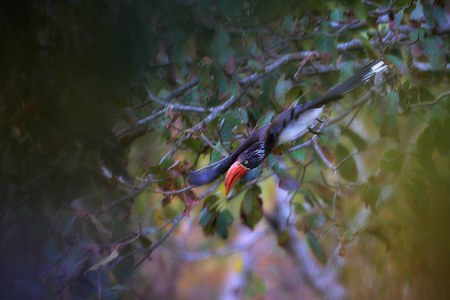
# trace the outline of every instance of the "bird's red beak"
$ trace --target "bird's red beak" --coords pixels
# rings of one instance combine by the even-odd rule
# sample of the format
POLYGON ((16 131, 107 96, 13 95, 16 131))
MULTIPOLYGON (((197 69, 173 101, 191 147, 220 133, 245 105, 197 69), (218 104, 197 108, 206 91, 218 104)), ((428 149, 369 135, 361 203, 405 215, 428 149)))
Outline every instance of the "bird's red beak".
POLYGON ((238 179, 249 171, 250 170, 241 165, 240 161, 235 161, 229 169, 226 175, 225 179, 226 195, 228 195, 233 185, 238 179))

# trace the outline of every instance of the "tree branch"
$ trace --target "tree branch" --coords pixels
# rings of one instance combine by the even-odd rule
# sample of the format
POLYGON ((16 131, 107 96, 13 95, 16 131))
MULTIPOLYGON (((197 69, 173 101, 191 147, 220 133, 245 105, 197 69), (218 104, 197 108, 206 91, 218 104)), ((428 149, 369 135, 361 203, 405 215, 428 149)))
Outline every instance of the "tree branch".
POLYGON ((178 111, 192 112, 201 113, 208 113, 211 111, 207 108, 199 107, 180 104, 175 104, 167 102, 166 98, 162 99, 159 98, 155 96, 151 93, 150 89, 151 88, 146 85, 147 92, 148 98, 152 101, 157 103, 165 107, 167 108, 165 109, 170 109, 178 111))
POLYGON ((287 230, 289 236, 286 247, 295 260, 298 266, 298 270, 302 279, 310 286, 322 296, 327 299, 338 300, 347 298, 346 291, 337 281, 335 273, 336 271, 329 267, 320 265, 313 257, 305 239, 300 237, 295 226, 295 220, 289 220, 288 218, 294 219, 295 216, 289 216, 290 206, 288 202, 284 201, 286 197, 287 192, 277 187, 277 194, 276 198, 277 210, 277 215, 274 221, 275 221, 279 231, 287 230))
MULTIPOLYGON (((149 100, 143 102, 132 108, 135 110, 139 109, 142 107, 150 103, 155 102, 159 103, 163 105, 168 104, 167 101, 169 101, 181 95, 186 91, 190 89, 195 86, 199 82, 199 78, 195 78, 186 84, 166 95, 161 99, 158 98, 154 96, 150 93, 150 91, 146 85, 146 88, 148 93, 149 99, 149 100)), ((176 107, 180 107, 177 104, 176 107)))
POLYGON ((450 96, 450 90, 446 91, 441 94, 433 100, 431 101, 427 101, 419 103, 413 104, 410 105, 411 108, 415 108, 425 106, 432 106, 438 103, 443 98, 447 96, 450 96))
POLYGON ((187 262, 191 262, 208 259, 208 258, 225 256, 248 249, 250 247, 267 234, 267 231, 259 230, 247 235, 245 240, 239 241, 228 245, 222 248, 214 250, 195 251, 179 250, 174 250, 174 247, 169 247, 165 248, 173 255, 177 258, 187 262))

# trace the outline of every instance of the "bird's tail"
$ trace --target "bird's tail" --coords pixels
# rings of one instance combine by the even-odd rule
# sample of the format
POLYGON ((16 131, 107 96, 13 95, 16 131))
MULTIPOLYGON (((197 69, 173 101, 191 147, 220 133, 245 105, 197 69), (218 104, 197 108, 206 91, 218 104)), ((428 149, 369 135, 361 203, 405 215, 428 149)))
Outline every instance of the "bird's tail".
POLYGON ((334 87, 326 94, 313 102, 318 104, 313 106, 322 106, 338 100, 342 98, 351 91, 367 82, 373 75, 386 71, 388 67, 383 60, 380 59, 373 62, 366 66, 355 74, 342 83, 334 87))

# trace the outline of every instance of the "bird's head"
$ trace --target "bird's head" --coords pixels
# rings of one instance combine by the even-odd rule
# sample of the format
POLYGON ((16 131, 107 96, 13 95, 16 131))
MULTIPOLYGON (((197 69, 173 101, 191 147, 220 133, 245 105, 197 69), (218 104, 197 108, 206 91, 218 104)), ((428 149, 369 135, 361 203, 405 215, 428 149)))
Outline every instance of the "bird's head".
POLYGON ((264 143, 260 142, 254 144, 239 155, 235 162, 231 166, 228 170, 225 179, 226 194, 228 195, 233 185, 238 179, 244 175, 250 170, 255 168, 260 165, 267 155, 264 143))

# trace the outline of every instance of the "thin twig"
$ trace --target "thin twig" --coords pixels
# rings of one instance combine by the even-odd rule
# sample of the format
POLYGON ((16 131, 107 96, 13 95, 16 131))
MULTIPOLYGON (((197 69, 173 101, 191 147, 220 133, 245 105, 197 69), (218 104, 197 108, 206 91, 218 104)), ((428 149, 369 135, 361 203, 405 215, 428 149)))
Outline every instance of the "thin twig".
POLYGON ((297 150, 310 146, 312 144, 312 140, 310 139, 305 142, 296 146, 290 148, 289 151, 293 151, 297 150))
POLYGON ((147 184, 148 183, 143 183, 134 191, 133 192, 118 199, 111 202, 107 205, 103 206, 103 208, 99 211, 93 214, 96 216, 104 213, 110 210, 114 207, 137 196, 143 192, 144 191, 147 184))
POLYGON ((426 106, 432 106, 438 103, 443 98, 450 95, 450 90, 449 90, 442 93, 433 100, 429 101, 422 102, 414 104, 411 104, 410 107, 413 108, 421 107, 426 106))
POLYGON ((136 123, 137 126, 141 126, 163 115, 166 111, 166 109, 162 109, 154 113, 147 117, 140 120, 136 123))
POLYGON ((162 157, 159 163, 160 164, 162 164, 165 160, 173 155, 179 148, 183 142, 189 138, 190 138, 191 134, 189 132, 187 135, 179 139, 175 145, 162 157))
POLYGON ((159 190, 149 190, 149 192, 154 193, 162 194, 164 195, 168 195, 179 194, 187 191, 193 188, 195 186, 190 186, 190 185, 178 190, 167 191, 159 190))
POLYGON ((150 89, 151 88, 146 85, 146 86, 148 97, 151 101, 155 102, 167 108, 168 109, 180 111, 190 112, 203 113, 209 113, 211 109, 201 107, 185 105, 181 104, 176 104, 167 102, 165 99, 161 99, 155 96, 151 93, 150 89))
MULTIPOLYGON (((161 103, 165 103, 179 96, 185 92, 187 90, 198 84, 199 80, 199 78, 197 78, 192 80, 183 86, 179 88, 168 94, 161 99, 151 99, 153 98, 149 97, 149 100, 143 102, 137 105, 132 109, 136 110, 139 109, 144 106, 150 103, 155 101, 161 104, 161 103)), ((149 92, 149 89, 146 90, 149 92)))
POLYGON ((303 165, 303 167, 300 180, 299 182, 299 186, 292 194, 292 196, 290 200, 289 201, 289 213, 287 218, 286 219, 286 227, 290 226, 289 221, 290 220, 292 213, 293 209, 292 204, 294 198, 300 189, 303 183, 305 176, 307 167, 312 163, 314 162, 314 159, 311 159, 311 160, 303 165))
POLYGON ((329 120, 327 124, 327 126, 329 126, 337 123, 344 119, 344 118, 356 109, 363 105, 369 100, 371 99, 372 92, 372 88, 368 93, 365 94, 362 98, 357 101, 348 109, 344 112, 342 113, 338 116, 329 120))
POLYGON ((320 147, 317 141, 317 139, 313 139, 313 144, 316 151, 319 155, 323 162, 332 170, 333 170, 335 178, 335 191, 333 195, 333 200, 332 204, 333 208, 333 216, 332 218, 333 224, 336 220, 336 214, 337 216, 336 207, 336 203, 337 195, 339 187, 338 183, 339 181, 339 177, 337 169, 328 159, 323 152, 320 147))
POLYGON ((202 133, 200 136, 211 148, 220 153, 223 157, 227 157, 229 154, 228 152, 221 147, 219 147, 215 146, 211 140, 204 134, 202 133))

